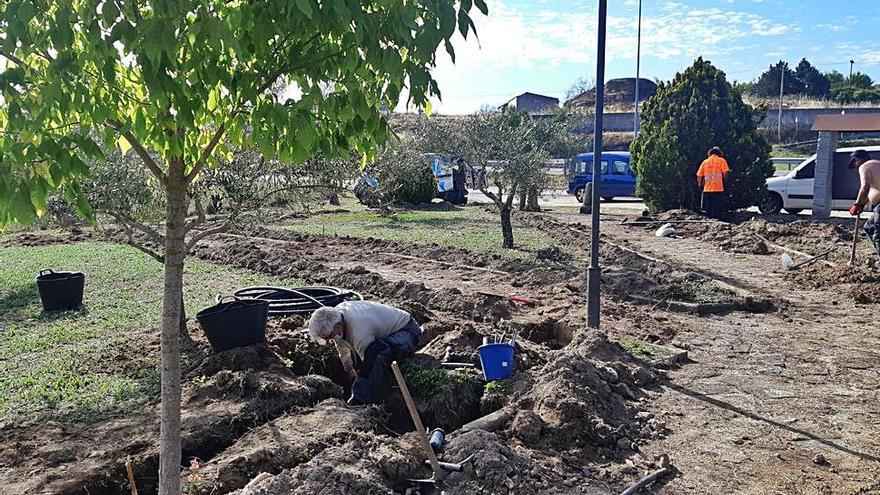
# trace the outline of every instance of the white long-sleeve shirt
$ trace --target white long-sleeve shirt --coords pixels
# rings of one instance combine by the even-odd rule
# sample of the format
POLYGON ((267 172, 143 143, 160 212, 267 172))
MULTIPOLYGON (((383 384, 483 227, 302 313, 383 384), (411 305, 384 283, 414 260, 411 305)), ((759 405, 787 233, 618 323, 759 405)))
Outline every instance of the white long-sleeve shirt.
POLYGON ((366 349, 373 341, 386 337, 408 325, 411 316, 408 312, 373 301, 348 301, 335 306, 342 312, 345 326, 344 336, 334 339, 340 358, 347 372, 354 370, 351 353, 355 351, 362 360, 366 349))

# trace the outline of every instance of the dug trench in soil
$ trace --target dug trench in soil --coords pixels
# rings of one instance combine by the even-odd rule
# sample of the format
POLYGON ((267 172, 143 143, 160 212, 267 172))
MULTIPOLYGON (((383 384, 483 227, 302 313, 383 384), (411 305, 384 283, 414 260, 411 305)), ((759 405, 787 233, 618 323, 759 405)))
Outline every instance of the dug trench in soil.
POLYGON ((767 244, 764 239, 778 245, 813 254, 817 254, 829 250, 846 251, 852 240, 852 229, 847 222, 836 219, 825 221, 804 220, 792 215, 757 216, 752 213, 735 212, 730 222, 715 221, 688 210, 672 210, 656 216, 638 216, 624 219, 623 225, 634 224, 629 228, 653 231, 665 223, 671 223, 675 229, 675 235, 694 238, 713 244, 723 251, 735 253, 764 255, 778 254, 779 250, 767 244))
MULTIPOLYGON (((293 261, 296 251, 270 245, 258 239, 251 241, 234 238, 217 239, 203 251, 197 250, 200 256, 206 256, 213 260, 231 262, 277 274, 295 275, 310 281, 320 277, 320 282, 355 288, 402 305, 413 304, 409 297, 416 297, 422 316, 430 319, 426 325, 429 340, 421 350, 422 355, 434 360, 419 364, 429 371, 449 346, 454 352, 475 360, 475 350, 484 336, 499 330, 505 325, 523 325, 523 321, 508 321, 504 318, 487 317, 485 308, 475 307, 473 303, 446 305, 441 297, 424 297, 424 293, 433 294, 445 289, 432 290, 424 287, 399 292, 399 286, 365 270, 336 270, 307 262, 301 271, 293 261)), ((563 333, 553 322, 553 317, 541 319, 543 308, 514 316, 532 318, 532 323, 524 325, 518 347, 515 378, 504 392, 488 391, 479 400, 479 414, 488 413, 522 399, 521 409, 535 408, 536 399, 525 396, 540 383, 546 362, 559 359, 571 351, 571 344, 565 346, 577 333, 577 325, 563 333), (563 347, 554 352, 551 347, 563 347)), ((620 460, 620 452, 632 453, 633 444, 637 442, 642 431, 638 429, 630 432, 629 425, 638 421, 602 421, 590 421, 589 433, 579 437, 572 449, 581 448, 594 453, 604 464, 613 459, 620 460), (603 454, 607 459, 601 460, 603 454)), ((613 382, 602 389, 631 401, 638 397, 637 378, 644 385, 645 370, 634 372, 640 366, 618 347, 607 343, 624 359, 629 359, 631 369, 624 366, 619 370, 603 365, 599 367, 606 383, 613 382)), ((547 416, 540 422, 550 425, 548 432, 555 432, 558 424, 567 423, 572 419, 565 412, 553 413, 555 409, 581 401, 580 407, 595 407, 574 396, 559 403, 552 400, 538 402, 536 417, 547 416), (557 424, 555 418, 566 418, 557 424)), ((320 466, 325 456, 340 455, 338 450, 328 449, 304 465, 288 467, 274 482, 280 486, 309 478, 300 471, 313 464, 320 466)), ((449 416, 456 416, 448 412, 452 402, 449 398, 438 401, 438 406, 419 408, 427 423, 434 425, 446 419, 439 412, 449 416)), ((405 418, 401 403, 395 404, 396 394, 392 394, 386 406, 392 416, 386 425, 400 426, 405 418)), ((555 385, 547 385, 547 395, 562 397, 554 388, 568 387, 577 382, 576 374, 590 370, 574 370, 572 378, 561 376, 555 385)), ((400 479, 386 479, 381 487, 367 482, 367 486, 379 491, 393 489, 400 479)), ((527 431, 534 431, 536 424, 533 417, 513 421, 527 431)), ((475 412, 473 409, 454 419, 451 438, 455 438, 454 429, 475 412)), ((579 294, 569 294, 567 298, 562 298, 569 309, 578 306, 579 294)), ((538 447, 545 450, 530 451, 529 456, 540 458, 550 456, 551 447, 538 447)), ((504 312, 517 313, 520 308, 504 300, 504 311, 494 310, 502 317, 504 312)), ((452 387, 452 396, 460 402, 468 402, 460 390, 452 387)), ((362 480, 344 479, 346 489, 359 485, 362 480)), ((556 437, 560 443, 566 441, 571 437, 567 432, 558 432, 556 437)), ((569 466, 569 473, 583 478, 583 470, 569 466)), ((607 478, 617 471, 612 467, 606 467, 604 474, 607 478)), ((580 315, 571 315, 573 320, 580 320, 580 315)), ((557 458, 552 465, 557 466, 561 461, 557 458)), ((586 485, 593 485, 596 481, 587 481, 586 485)), ((634 407, 625 414, 634 414, 634 407)), ((582 462, 591 462, 586 455, 582 462)), ((569 368, 571 363, 566 363, 562 368, 569 368)), ((472 398, 473 391, 465 395, 472 398)))
MULTIPOLYGON (((115 494, 130 493, 122 461, 127 457, 132 457, 138 488, 141 494, 155 493, 158 467, 158 400, 154 399, 146 404, 142 411, 95 424, 75 424, 37 425, 24 429, 5 429, 1 435, 4 490, 11 493, 96 494, 115 494)), ((280 415, 294 407, 309 406, 327 398, 342 397, 342 388, 326 377, 315 375, 297 376, 285 368, 281 359, 265 346, 252 346, 209 356, 187 376, 184 387, 183 410, 183 459, 207 458, 224 449, 245 432, 280 415)))
MULTIPOLYGON (((487 493, 611 493, 609 483, 616 488, 629 481, 651 462, 633 455, 639 440, 652 426, 638 416, 637 401, 644 397, 639 387, 650 384, 654 375, 638 367, 634 359, 598 333, 579 332, 570 346, 563 350, 553 351, 549 363, 532 376, 533 386, 512 393, 511 419, 501 423, 496 431, 477 429, 449 433, 443 459, 454 463, 472 455, 473 462, 461 473, 451 474, 443 488, 445 494, 487 493), (632 465, 619 463, 625 457, 634 457, 632 465)), ((282 418, 263 428, 278 436, 278 440, 266 440, 267 448, 237 445, 219 456, 217 466, 204 466, 204 473, 226 470, 235 472, 235 486, 244 483, 239 467, 247 465, 252 478, 262 471, 271 473, 251 488, 255 494, 370 493, 401 493, 409 484, 406 479, 427 477, 429 472, 421 462, 424 457, 411 433, 400 437, 362 433, 370 428, 373 412, 336 411, 342 418, 339 430, 335 425, 303 434, 314 421, 338 406, 329 400, 306 412, 301 422, 282 418), (302 448, 321 443, 320 451, 309 457, 300 455, 302 448), (285 469, 274 473, 279 458, 289 464, 285 469), (261 459, 274 459, 275 466, 264 463, 261 459), (337 442, 321 440, 328 437, 341 440, 337 442), (347 422, 350 416, 357 416, 353 424, 347 422), (286 441, 302 437, 301 442, 286 441), (332 432, 342 430, 338 437, 332 432)), ((240 443, 254 444, 253 440, 244 437, 240 443)), ((251 432, 259 438, 265 433, 251 432)))
MULTIPOLYGON (((569 342, 577 334, 579 314, 566 315, 566 306, 578 308, 579 293, 561 297, 556 307, 527 309, 492 297, 469 297, 453 289, 430 290, 419 284, 391 282, 362 270, 344 271, 324 269, 306 261, 301 274, 317 275, 336 285, 358 288, 357 284, 384 297, 383 293, 428 321, 425 354, 436 361, 447 346, 472 358, 483 336, 493 334, 503 319, 524 325, 518 347, 517 372, 508 392, 485 393, 479 399, 479 415, 523 399, 523 408, 533 407, 535 416, 516 417, 511 427, 528 439, 535 430, 543 432, 546 424, 551 435, 563 442, 569 437, 559 430, 559 418, 571 419, 566 404, 594 407, 584 396, 567 396, 570 392, 554 390, 579 382, 579 373, 595 372, 590 366, 557 377, 555 385, 545 385, 546 395, 569 397, 562 401, 526 395, 542 384, 542 368, 575 350, 569 342), (566 316, 570 324, 559 323, 566 316)), ((212 465, 220 466, 232 445, 247 449, 238 439, 260 425, 286 415, 313 414, 317 417, 331 404, 313 405, 328 397, 344 398, 336 362, 323 349, 319 352, 275 329, 270 329, 269 348, 247 348, 208 358, 188 376, 184 401, 185 457, 205 467, 188 473, 198 483, 211 482, 212 465), (296 377, 306 372, 331 376, 333 380, 317 375, 296 377)), ((82 439, 68 454, 54 456, 65 469, 48 469, 26 485, 7 485, 24 492, 49 486, 49 492, 76 493, 84 486, 92 493, 122 493, 126 490, 121 460, 132 455, 142 494, 150 494, 155 480, 157 426, 155 402, 141 413, 76 432, 82 439), (109 446, 103 451, 92 451, 94 445, 109 446)), ((581 466, 565 465, 558 455, 559 449, 579 451, 585 463, 592 460, 585 452, 598 452, 600 465, 590 475, 615 482, 635 475, 633 469, 605 463, 629 455, 640 434, 630 427, 639 423, 632 418, 606 417, 609 412, 606 408, 583 415, 591 418, 589 430, 572 446, 504 447, 498 440, 479 438, 490 446, 488 457, 471 476, 484 487, 512 465, 524 472, 521 483, 537 486, 579 485, 592 487, 598 481, 584 476, 581 466), (484 466, 505 465, 497 471, 484 466), (564 464, 566 479, 558 472, 564 464), (590 442, 601 442, 597 450, 590 442)), ((347 443, 318 452, 306 450, 295 464, 313 455, 312 460, 281 472, 314 480, 342 456, 348 456, 376 443, 402 460, 364 483, 382 492, 394 488, 419 465, 413 454, 404 455, 414 442, 390 436, 378 438, 370 426, 368 438, 340 439, 347 443)), ((623 367, 595 363, 611 393, 632 402, 640 396, 636 384, 645 377, 629 357, 617 348, 623 367)), ((235 246, 225 242, 216 252, 238 254, 243 265, 277 274, 291 275, 291 254, 267 253, 250 244, 236 253, 235 246)), ((340 473, 338 488, 356 486, 363 474, 340 473)), ((450 431, 477 413, 473 408, 455 419, 450 431)), ((51 445, 66 444, 62 439, 44 435, 36 441, 51 445)), ((44 457, 32 446, 34 473, 44 457)), ((603 402, 617 400, 598 384, 603 402)), ((523 285, 541 287, 541 276, 523 285)), ((630 403, 622 414, 633 415, 636 407, 630 403)), ((245 463, 243 470, 261 469, 259 465, 245 463)), ((238 474, 229 483, 240 483, 246 476, 238 474)), ((286 322, 288 332, 302 323, 286 322)), ((389 420, 380 420, 376 426, 381 430, 389 420)), ((447 408, 450 399, 438 403, 447 408)), ((504 437, 504 430, 491 435, 504 437)), ((452 387, 452 397, 461 392, 452 387)), ((363 421, 368 427, 375 418, 363 421)))
MULTIPOLYGON (((605 240, 600 247, 600 257, 603 264, 602 283, 610 294, 620 299, 629 300, 661 309, 699 314, 723 313, 729 311, 765 312, 774 309, 772 301, 768 298, 752 294, 745 290, 734 287, 693 270, 689 270, 643 255, 621 245, 605 240)), ((516 217, 521 221, 545 232, 571 247, 585 252, 589 247, 583 247, 583 240, 589 236, 589 230, 579 224, 568 224, 545 215, 531 215, 523 214, 516 217)), ((581 280, 572 290, 586 291, 585 282, 581 280)))

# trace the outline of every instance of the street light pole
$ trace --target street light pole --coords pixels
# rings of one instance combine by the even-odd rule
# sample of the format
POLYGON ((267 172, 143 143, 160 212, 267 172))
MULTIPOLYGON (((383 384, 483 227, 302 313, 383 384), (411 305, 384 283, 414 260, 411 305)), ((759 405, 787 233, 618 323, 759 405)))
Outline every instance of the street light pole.
POLYGON ((853 70, 854 60, 851 59, 850 62, 849 81, 849 85, 852 86, 852 82, 853 70))
POLYGON ((785 71, 787 68, 787 63, 782 63, 780 71, 780 89, 779 98, 778 121, 778 138, 781 144, 782 140, 782 120, 783 104, 784 82, 785 71))
POLYGON ((635 91, 634 129, 634 137, 637 137, 640 125, 639 116, 640 105, 639 104, 640 96, 639 92, 640 78, 640 48, 641 30, 642 8, 642 0, 639 0, 637 31, 637 49, 636 60, 637 64, 636 68, 635 91))
POLYGON ((603 124, 604 98, 604 80, 606 33, 607 0, 599 0, 598 34, 597 53, 596 84, 595 119, 594 128, 594 144, 592 168, 592 174, 593 182, 591 204, 591 243, 590 264, 587 270, 588 277, 587 284, 587 326, 598 330, 600 319, 600 271, 599 259, 600 207, 601 159, 603 124))

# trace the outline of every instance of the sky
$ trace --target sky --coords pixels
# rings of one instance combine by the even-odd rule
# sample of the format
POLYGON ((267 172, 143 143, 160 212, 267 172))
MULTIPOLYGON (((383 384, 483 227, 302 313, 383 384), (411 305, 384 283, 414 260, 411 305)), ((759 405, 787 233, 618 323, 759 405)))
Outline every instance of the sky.
MULTIPOLYGON (((727 74, 728 80, 752 81, 772 64, 781 59, 796 65, 804 56, 823 72, 834 70, 847 74, 854 59, 854 70, 864 72, 880 83, 880 2, 874 0, 642 0, 641 77, 668 81, 701 55, 727 74)), ((489 15, 485 16, 473 9, 478 38, 455 39, 456 62, 454 66, 444 50, 438 51, 438 64, 433 73, 442 91, 442 100, 432 102, 433 111, 449 114, 471 113, 486 105, 496 106, 525 91, 563 98, 566 91, 580 76, 595 80, 598 0, 487 0, 489 15)), ((606 79, 635 76, 638 6, 638 0, 609 0, 608 5, 606 64, 606 79)))

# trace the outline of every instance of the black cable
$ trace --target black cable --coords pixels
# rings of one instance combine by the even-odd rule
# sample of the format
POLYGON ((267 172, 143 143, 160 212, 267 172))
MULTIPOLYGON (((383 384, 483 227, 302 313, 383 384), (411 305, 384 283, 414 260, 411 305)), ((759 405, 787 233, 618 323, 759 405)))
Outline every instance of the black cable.
MULTIPOLYGON (((233 295, 240 299, 252 299, 265 300, 269 302, 269 316, 281 316, 296 315, 307 316, 320 307, 329 306, 335 306, 347 300, 362 300, 363 298, 358 292, 329 286, 314 286, 295 288, 268 286, 253 286, 236 290, 233 295)), ((218 294, 217 299, 219 303, 220 296, 218 294)))

